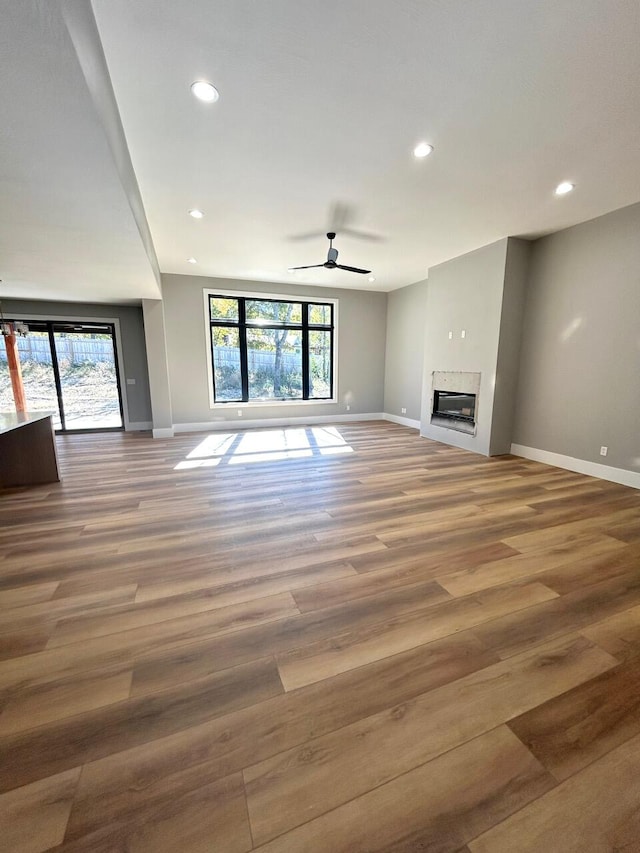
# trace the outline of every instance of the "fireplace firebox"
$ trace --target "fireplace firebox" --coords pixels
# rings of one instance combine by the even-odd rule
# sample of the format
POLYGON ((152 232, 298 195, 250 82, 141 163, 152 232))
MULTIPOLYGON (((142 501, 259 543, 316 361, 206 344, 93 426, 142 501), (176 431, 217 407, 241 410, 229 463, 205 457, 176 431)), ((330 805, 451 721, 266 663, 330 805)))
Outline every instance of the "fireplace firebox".
POLYGON ((433 406, 431 423, 471 434, 475 432, 476 394, 434 389, 433 396, 433 406))

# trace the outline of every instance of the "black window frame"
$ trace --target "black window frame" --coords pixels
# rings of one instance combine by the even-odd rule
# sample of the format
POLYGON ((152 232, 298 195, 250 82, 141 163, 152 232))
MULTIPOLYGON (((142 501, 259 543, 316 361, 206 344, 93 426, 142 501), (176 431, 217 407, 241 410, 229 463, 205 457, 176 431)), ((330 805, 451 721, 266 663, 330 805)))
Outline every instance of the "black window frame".
POLYGON ((294 404, 304 402, 332 402, 335 398, 335 325, 336 305, 335 300, 308 299, 256 294, 220 293, 212 291, 207 293, 207 309, 213 402, 215 406, 231 405, 272 404, 294 404), (302 375, 302 397, 249 398, 249 387, 247 329, 298 331, 301 335, 302 375), (241 386, 242 396, 232 400, 216 400, 215 377, 216 373, 213 328, 237 328, 240 357, 241 386), (330 332, 330 394, 325 397, 309 396, 310 389, 309 374, 310 354, 309 333, 316 331, 330 332), (246 303, 254 301, 301 305, 301 322, 257 322, 246 319, 246 303), (232 299, 238 301, 238 320, 230 320, 219 318, 212 319, 211 303, 215 299, 232 299), (309 318, 309 307, 317 305, 330 308, 330 324, 310 323, 309 318))

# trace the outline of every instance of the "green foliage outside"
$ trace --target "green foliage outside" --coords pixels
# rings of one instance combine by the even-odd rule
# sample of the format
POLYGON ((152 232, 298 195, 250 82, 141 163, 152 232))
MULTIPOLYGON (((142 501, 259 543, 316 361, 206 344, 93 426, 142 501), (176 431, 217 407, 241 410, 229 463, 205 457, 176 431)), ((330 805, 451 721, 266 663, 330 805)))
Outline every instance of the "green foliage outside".
MULTIPOLYGON (((249 363, 249 399, 297 399, 302 397, 302 360, 301 353, 302 331, 287 326, 302 323, 302 303, 246 299, 244 303, 247 323, 247 344, 249 363), (264 328, 275 324, 281 328, 264 328)), ((240 364, 240 334, 236 325, 212 325, 212 341, 214 348, 215 382, 216 400, 221 401, 239 400, 242 396, 240 364)), ((328 397, 330 392, 330 332, 322 330, 310 331, 310 397, 328 397)), ((220 320, 235 324, 239 323, 239 304, 237 298, 211 297, 210 302, 210 314, 212 321, 220 320)), ((309 318, 312 323, 329 325, 331 321, 331 309, 330 305, 315 304, 309 306, 309 318)))

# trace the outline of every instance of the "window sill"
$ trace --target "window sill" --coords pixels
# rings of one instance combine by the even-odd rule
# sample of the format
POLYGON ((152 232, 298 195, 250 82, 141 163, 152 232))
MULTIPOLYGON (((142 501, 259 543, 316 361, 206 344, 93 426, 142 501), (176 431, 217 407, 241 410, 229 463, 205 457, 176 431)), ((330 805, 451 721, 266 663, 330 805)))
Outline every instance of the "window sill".
POLYGON ((334 398, 329 399, 307 400, 279 400, 261 401, 239 402, 219 402, 210 404, 210 408, 223 410, 233 408, 241 409, 250 408, 279 407, 292 406, 296 407, 300 406, 317 405, 335 405, 338 401, 334 398))

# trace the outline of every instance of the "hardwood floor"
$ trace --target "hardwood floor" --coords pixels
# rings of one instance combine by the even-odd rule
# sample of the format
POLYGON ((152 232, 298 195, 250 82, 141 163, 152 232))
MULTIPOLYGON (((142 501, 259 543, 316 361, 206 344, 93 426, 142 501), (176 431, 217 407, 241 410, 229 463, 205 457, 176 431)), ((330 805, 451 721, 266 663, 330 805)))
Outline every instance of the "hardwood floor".
POLYGON ((62 483, 0 492, 0 848, 11 853, 175 853, 409 853, 640 852, 640 491, 513 457, 487 459, 420 438, 414 430, 383 422, 236 433, 225 443, 219 435, 195 434, 154 441, 146 435, 103 434, 58 437, 62 483))

